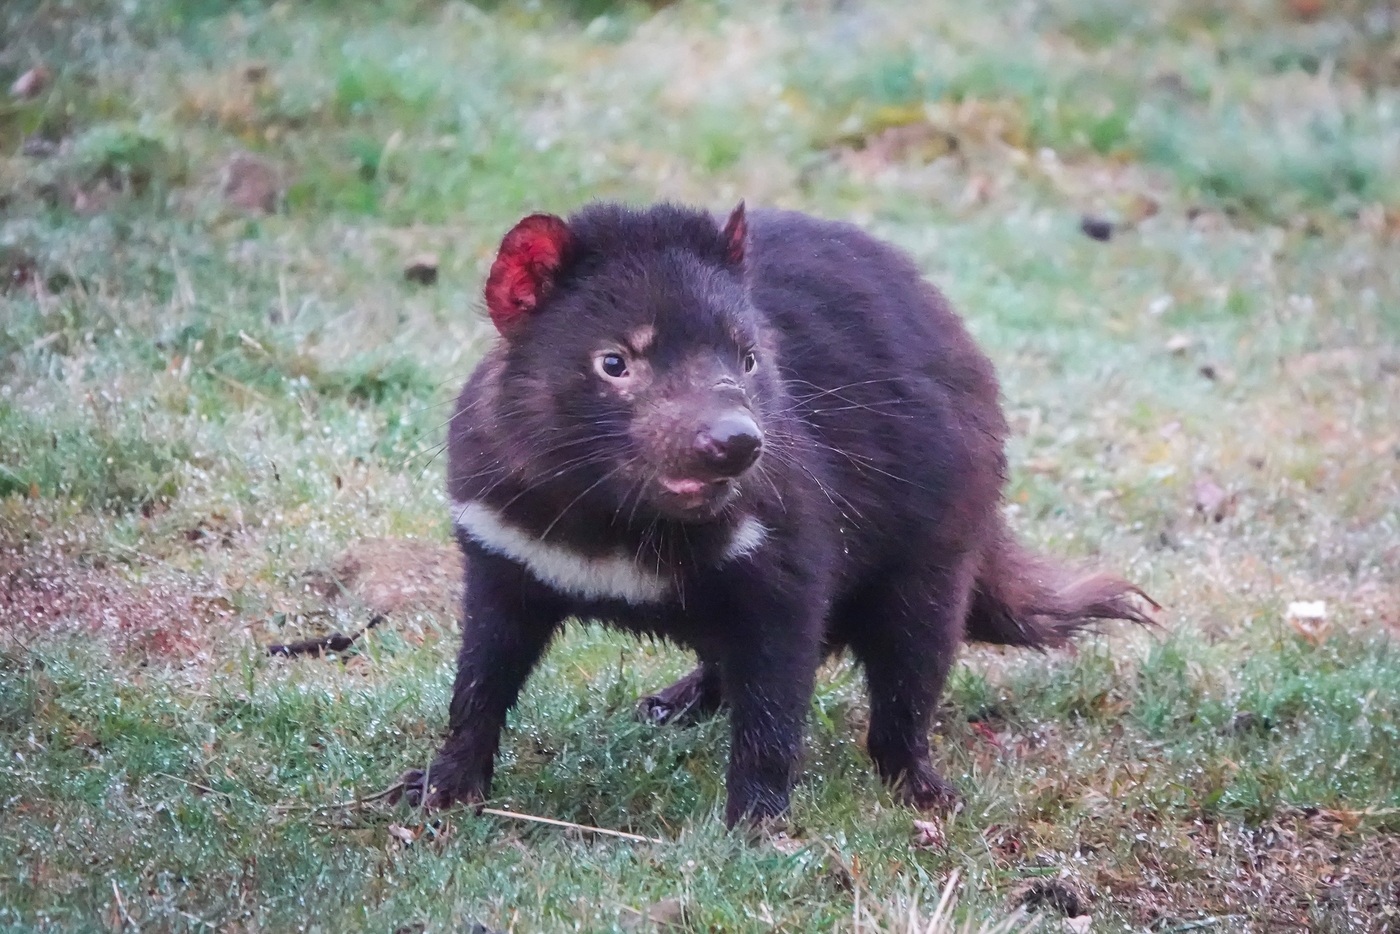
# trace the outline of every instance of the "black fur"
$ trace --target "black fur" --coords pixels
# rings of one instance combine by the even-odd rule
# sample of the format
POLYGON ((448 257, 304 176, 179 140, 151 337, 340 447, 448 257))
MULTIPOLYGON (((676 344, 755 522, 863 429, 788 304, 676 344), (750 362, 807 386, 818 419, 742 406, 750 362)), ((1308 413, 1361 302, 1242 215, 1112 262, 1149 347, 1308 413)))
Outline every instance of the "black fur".
POLYGON ((446 743, 427 775, 407 775, 410 788, 433 807, 487 796, 501 726, 526 677, 566 618, 590 618, 690 647, 701 660, 695 674, 645 702, 657 721, 729 707, 733 733, 726 816, 728 823, 783 814, 799 757, 815 672, 825 655, 849 648, 865 669, 870 698, 869 751, 877 769, 911 804, 931 808, 954 796, 930 763, 927 734, 947 674, 963 638, 1039 647, 1060 643, 1092 618, 1147 619, 1132 603, 1133 586, 1106 575, 1076 581, 1015 545, 999 514, 1006 429, 993 370, 946 302, 905 256, 851 226, 784 212, 759 212, 728 226, 743 242, 730 242, 708 214, 669 205, 638 211, 602 203, 568 219, 568 239, 526 319, 483 360, 462 394, 450 434, 449 486, 454 501, 485 503, 524 533, 581 555, 631 555, 637 567, 667 584, 668 595, 655 603, 581 597, 546 584, 519 563, 461 531, 467 578, 462 645, 446 743), (758 462, 735 480, 706 486, 705 502, 678 502, 658 484, 673 473, 691 476, 690 439, 717 405, 750 412, 764 435, 758 462), (644 391, 619 390, 596 372, 595 353, 648 328, 652 343, 631 365, 646 376, 644 391), (725 561, 734 531, 747 516, 769 531, 752 554, 725 561), (747 351, 755 351, 755 372, 745 373, 747 351))

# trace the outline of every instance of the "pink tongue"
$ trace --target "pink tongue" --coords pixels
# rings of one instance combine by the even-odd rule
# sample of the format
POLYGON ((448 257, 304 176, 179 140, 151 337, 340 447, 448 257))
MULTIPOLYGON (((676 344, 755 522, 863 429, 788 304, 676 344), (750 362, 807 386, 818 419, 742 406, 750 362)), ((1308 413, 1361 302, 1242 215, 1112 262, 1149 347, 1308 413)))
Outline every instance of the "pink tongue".
POLYGON ((703 491, 708 485, 702 481, 693 479, 665 479, 661 482, 665 488, 672 492, 679 494, 695 494, 703 491))

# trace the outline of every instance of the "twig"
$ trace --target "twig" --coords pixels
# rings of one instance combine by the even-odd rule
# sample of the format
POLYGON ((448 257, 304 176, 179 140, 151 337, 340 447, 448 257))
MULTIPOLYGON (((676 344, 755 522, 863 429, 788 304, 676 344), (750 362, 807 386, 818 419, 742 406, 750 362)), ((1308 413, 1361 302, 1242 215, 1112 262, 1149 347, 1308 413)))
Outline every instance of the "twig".
POLYGON ((154 775, 167 778, 181 783, 207 793, 221 796, 229 800, 234 800, 231 794, 164 772, 153 772, 154 775))
POLYGON ((260 401, 267 403, 271 402, 268 396, 242 382, 211 368, 207 370, 207 374, 219 381, 260 401))
POLYGON ((347 809, 351 809, 381 800, 402 791, 405 786, 403 782, 397 782, 387 788, 366 797, 345 802, 317 805, 293 804, 278 804, 272 805, 273 810, 286 812, 295 811, 323 811, 347 809))
POLYGON ((116 880, 114 878, 110 880, 120 915, 126 924, 134 929, 139 931, 139 927, 133 920, 128 912, 123 898, 116 880))
POLYGON ((273 656, 288 657, 307 655, 318 657, 326 652, 342 652, 351 647, 366 632, 384 622, 385 618, 382 614, 375 614, 365 626, 350 636, 339 633, 333 633, 328 636, 285 644, 268 645, 268 654, 273 656))
POLYGON ((641 842, 660 843, 665 844, 665 840, 619 831, 523 813, 483 807, 479 809, 480 813, 509 818, 540 823, 641 842))
POLYGON ((1228 921, 1243 917, 1239 915, 1223 915, 1219 916, 1212 916, 1186 922, 1182 924, 1162 929, 1165 934, 1184 934, 1184 932, 1199 930, 1210 927, 1217 927, 1228 921))
MULTIPOLYGON (((641 842, 665 844, 666 840, 636 834, 523 813, 487 807, 477 807, 477 813, 540 823, 641 842)), ((346 802, 323 805, 305 805, 293 804, 273 805, 273 809, 279 811, 324 811, 354 808, 378 801, 401 792, 405 787, 405 782, 397 782, 387 788, 366 797, 346 802)))
POLYGON ((949 874, 939 901, 929 922, 928 928, 930 932, 940 930, 941 926, 945 924, 950 916, 952 906, 956 900, 956 896, 960 875, 960 869, 956 868, 949 874))
POLYGON ((174 908, 175 912, 189 920, 202 926, 213 928, 217 926, 212 923, 191 913, 178 908, 174 908))

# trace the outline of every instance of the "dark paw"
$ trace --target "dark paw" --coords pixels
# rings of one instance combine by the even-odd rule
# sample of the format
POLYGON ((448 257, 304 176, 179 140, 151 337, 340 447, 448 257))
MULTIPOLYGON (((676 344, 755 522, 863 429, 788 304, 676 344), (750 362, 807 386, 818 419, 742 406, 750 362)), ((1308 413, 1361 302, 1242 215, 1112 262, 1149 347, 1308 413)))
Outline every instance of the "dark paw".
POLYGON ((920 763, 901 774, 893 786, 892 791, 901 802, 923 811, 951 813, 961 804, 961 797, 955 788, 943 778, 927 763, 920 763))
POLYGON ((660 692, 642 698, 637 704, 637 714, 643 720, 658 725, 668 724, 681 725, 692 723, 713 715, 720 707, 720 694, 716 678, 707 675, 703 668, 698 668, 660 692))
POLYGON ((432 770, 410 769, 401 774, 397 783, 400 787, 387 798, 392 804, 401 800, 405 801, 412 807, 421 807, 427 810, 440 810, 448 808, 459 802, 481 806, 486 796, 478 789, 461 781, 451 781, 451 775, 432 770))
POLYGON ((386 801, 390 804, 396 804, 404 800, 412 807, 418 807, 421 803, 424 772, 419 769, 409 769, 400 774, 394 786, 386 796, 386 801))
POLYGON ((644 696, 637 704, 637 714, 640 719, 657 725, 672 724, 677 722, 689 713, 690 707, 673 703, 661 694, 644 696))
POLYGON ((798 832, 793 826, 789 814, 785 813, 760 817, 746 816, 729 825, 729 829, 737 834, 749 845, 770 845, 789 856, 804 845, 793 836, 798 832))

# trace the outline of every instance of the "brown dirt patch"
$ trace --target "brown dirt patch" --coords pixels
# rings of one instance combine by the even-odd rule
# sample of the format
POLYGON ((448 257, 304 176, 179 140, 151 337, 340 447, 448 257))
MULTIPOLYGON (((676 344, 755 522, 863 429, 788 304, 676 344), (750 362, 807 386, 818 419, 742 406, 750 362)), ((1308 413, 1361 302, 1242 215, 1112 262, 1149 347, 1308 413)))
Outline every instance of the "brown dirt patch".
POLYGON ((1260 828, 1199 823, 1177 835, 1177 844, 1164 846, 1146 842, 1133 853, 1138 869, 1132 874, 1100 868, 1094 881, 1106 896, 1154 930, 1179 930, 1209 918, 1220 929, 1291 930, 1379 932, 1400 930, 1400 835, 1374 832, 1355 833, 1330 810, 1285 818, 1260 828))
POLYGON ((336 558, 329 568, 315 570, 309 574, 311 586, 331 602, 343 601, 360 605, 373 614, 388 616, 416 611, 454 617, 461 598, 462 568, 460 555, 455 548, 437 543, 406 539, 368 539, 352 546, 336 558))
POLYGON ((26 634, 67 630, 105 639, 117 649, 158 657, 189 658, 200 651, 211 626, 226 624, 233 614, 230 604, 213 586, 177 573, 158 571, 147 575, 130 568, 89 567, 55 550, 0 551, 0 628, 23 639, 26 634))

